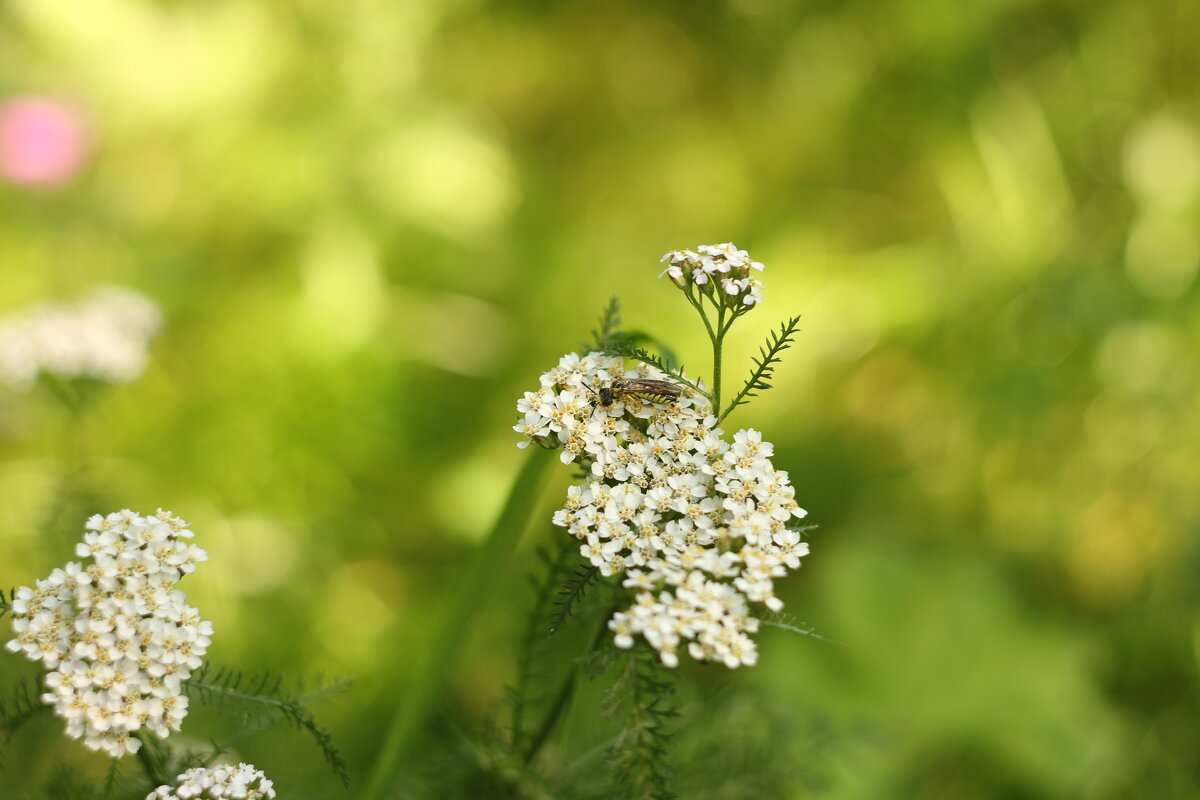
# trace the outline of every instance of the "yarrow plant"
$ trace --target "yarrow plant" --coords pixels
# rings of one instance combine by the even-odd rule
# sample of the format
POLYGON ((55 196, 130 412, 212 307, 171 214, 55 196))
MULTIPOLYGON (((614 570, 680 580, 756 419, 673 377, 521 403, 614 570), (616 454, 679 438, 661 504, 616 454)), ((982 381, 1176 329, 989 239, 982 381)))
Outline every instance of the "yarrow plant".
MULTIPOLYGON (((347 686, 345 681, 326 682, 306 690, 269 671, 251 674, 206 663, 214 625, 187 603, 178 582, 208 558, 185 521, 164 510, 145 516, 129 510, 90 517, 75 551, 78 557, 31 586, 0 592, 0 618, 11 615, 14 635, 4 647, 42 665, 46 675, 24 679, 0 694, 0 768, 17 731, 48 709, 66 721, 66 735, 112 757, 107 781, 76 779, 69 769, 60 770, 40 795, 68 800, 109 800, 118 797, 182 798, 274 798, 273 784, 251 766, 214 767, 229 746, 213 738, 208 751, 174 739, 195 702, 238 714, 241 733, 283 722, 310 735, 344 787, 350 783, 347 769, 328 732, 317 724, 309 705, 347 686), (122 774, 121 758, 135 753, 142 775, 122 774)), ((0 382, 23 390, 45 375, 78 422, 93 381, 123 382, 135 379, 145 367, 149 345, 161 322, 158 306, 138 293, 109 286, 74 304, 44 304, 0 319, 0 382)), ((71 426, 71 457, 77 461, 64 484, 84 473, 78 425, 71 426)))
MULTIPOLYGON (((682 644, 696 661, 717 661, 731 668, 756 663, 758 655, 753 638, 760 621, 751 614, 752 602, 779 612, 783 602, 775 595, 774 580, 799 567, 810 546, 800 538, 806 513, 797 503, 787 473, 772 466, 773 446, 754 429, 738 430, 731 443, 723 436, 718 383, 709 391, 648 353, 623 345, 613 331, 606 331, 600 349, 584 355, 569 354, 540 378, 540 389, 525 394, 516 406, 523 417, 514 428, 542 447, 560 448, 563 463, 579 462, 588 474, 586 480, 569 488, 566 502, 552 520, 581 541, 580 552, 604 578, 619 574, 622 586, 634 592, 633 605, 615 613, 608 624, 619 648, 632 648, 635 636, 643 636, 669 668, 677 665, 682 644), (638 386, 638 380, 678 382, 677 397, 669 401, 630 390, 609 406, 598 401, 605 386, 623 385, 638 386), (642 361, 627 370, 625 356, 642 361)), ((728 242, 665 254, 668 275, 700 314, 714 343, 714 374, 719 374, 720 347, 734 320, 761 302, 761 282, 748 276, 764 266, 728 242)), ((762 353, 749 380, 730 408, 762 389, 778 353, 788 345, 797 320, 790 321, 762 353)))
POLYGON ((175 786, 161 785, 144 800, 271 800, 276 797, 273 782, 251 764, 240 763, 235 767, 230 766, 204 767, 190 769, 177 777, 175 786))
POLYGON ((619 378, 663 380, 671 376, 644 363, 627 370, 622 359, 593 352, 581 358, 572 352, 541 377, 541 390, 527 393, 517 405, 525 416, 515 428, 543 446, 561 446, 563 462, 579 461, 591 472, 588 480, 570 487, 564 507, 554 514, 554 524, 564 527, 581 542, 580 553, 604 576, 621 575, 623 587, 636 591, 633 605, 608 622, 618 647, 631 648, 635 634, 643 636, 667 666, 676 666, 681 642, 695 660, 716 660, 731 668, 756 663, 758 650, 749 635, 758 630, 758 620, 749 614, 751 601, 777 612, 783 605, 774 592, 774 580, 797 567, 809 548, 789 522, 804 518, 786 474, 771 465, 772 445, 753 429, 736 432, 732 444, 724 438, 708 398, 690 389, 673 402, 661 404, 631 396, 604 409, 593 402, 600 388, 619 378))
POLYGON ((129 288, 107 286, 95 288, 88 296, 74 302, 47 302, 0 317, 0 381, 17 390, 28 389, 41 374, 66 379, 90 379, 111 383, 125 383, 135 380, 145 369, 149 347, 161 324, 161 311, 152 300, 129 288))
MULTIPOLYGON (((246 764, 235 768, 210 766, 225 750, 215 742, 209 752, 169 747, 164 740, 182 727, 192 701, 239 712, 243 725, 263 726, 282 719, 311 735, 336 774, 348 784, 347 769, 326 731, 317 725, 307 704, 345 687, 343 683, 321 686, 309 693, 288 690, 279 676, 210 668, 203 660, 212 642, 213 624, 187 603, 179 581, 208 559, 207 552, 190 541, 194 536, 187 522, 162 509, 145 516, 129 510, 91 517, 75 552, 81 561, 71 561, 42 580, 9 593, 0 591, 0 617, 11 614, 14 636, 4 647, 40 664, 47 670, 39 691, 20 685, 0 702, 0 750, 9 743, 15 731, 47 707, 66 721, 66 735, 116 759, 136 753, 147 783, 129 783, 142 798, 149 787, 159 786, 149 797, 208 798, 274 798, 272 782, 246 764), (176 788, 167 784, 179 770, 176 788)), ((114 761, 107 798, 117 769, 114 761)))
POLYGON ((5 647, 43 664, 47 671, 43 701, 67 722, 66 734, 115 757, 137 752, 143 742, 136 735, 144 729, 162 738, 179 729, 188 709, 188 698, 182 694, 183 682, 199 667, 211 641, 212 623, 203 619, 176 584, 209 556, 204 550, 186 541, 194 536, 186 522, 162 510, 147 518, 128 510, 88 519, 87 532, 75 552, 92 563, 70 562, 36 583, 36 588, 19 587, 11 606, 15 636, 5 647))
POLYGON ((615 297, 605 312, 591 345, 561 357, 517 403, 519 446, 531 451, 493 528, 463 579, 441 636, 421 666, 408 700, 398 707, 361 800, 385 800, 407 761, 414 760, 437 698, 465 643, 468 619, 485 607, 503 557, 513 550, 529 516, 536 512, 537 487, 551 451, 579 472, 552 520, 556 542, 540 553, 545 575, 532 581, 534 602, 522 636, 515 678, 505 698, 510 718, 467 747, 468 761, 437 768, 436 796, 447 796, 441 784, 459 777, 468 796, 672 798, 667 750, 672 740, 674 680, 683 657, 733 668, 757 664, 759 654, 753 635, 765 624, 811 633, 780 620, 776 584, 808 554, 805 517, 786 472, 775 467, 773 445, 749 427, 727 435, 721 424, 727 415, 769 387, 775 367, 797 331, 797 316, 769 335, 742 387, 722 403, 723 345, 735 321, 762 305, 762 264, 729 242, 666 253, 662 272, 697 312, 712 345, 713 365, 709 381, 688 375, 661 344, 656 354, 640 345, 657 341, 643 333, 622 333, 615 297), (616 673, 601 705, 601 717, 624 717, 619 732, 608 742, 605 788, 574 771, 594 760, 588 755, 548 776, 535 770, 536 759, 573 699, 580 675, 596 678, 616 673), (584 652, 570 659, 556 688, 550 663, 586 641, 584 652), (591 618, 592 628, 557 637, 572 621, 591 618))

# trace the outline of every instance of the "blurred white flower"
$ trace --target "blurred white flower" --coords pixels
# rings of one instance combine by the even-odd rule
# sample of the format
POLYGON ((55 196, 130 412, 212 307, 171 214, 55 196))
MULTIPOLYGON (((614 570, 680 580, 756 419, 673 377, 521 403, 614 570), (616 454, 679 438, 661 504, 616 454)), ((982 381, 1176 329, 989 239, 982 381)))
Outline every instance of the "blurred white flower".
POLYGON ((72 561, 32 587, 18 588, 12 607, 15 636, 5 647, 42 663, 48 670, 42 699, 67 721, 66 733, 93 749, 103 749, 115 758, 139 749, 141 742, 132 735, 144 728, 163 738, 178 728, 187 713, 188 699, 182 695, 182 684, 199 665, 210 643, 213 625, 185 603, 186 595, 175 587, 183 574, 194 571, 196 563, 207 560, 207 552, 185 541, 193 536, 184 521, 163 510, 148 518, 128 510, 89 519, 83 541, 75 547, 78 556, 93 560, 87 567, 72 561))
POLYGON ((48 302, 0 317, 0 381, 16 389, 28 388, 42 372, 66 379, 89 378, 116 383, 130 382, 140 376, 146 365, 149 345, 161 325, 161 312, 155 303, 140 293, 122 287, 99 287, 86 297, 73 303, 48 302))
POLYGON ((647 364, 625 371, 622 359, 591 353, 582 358, 572 353, 541 377, 539 391, 526 393, 517 406, 525 416, 514 428, 542 446, 562 448, 564 462, 579 461, 592 478, 569 489, 565 504, 552 519, 581 541, 581 552, 604 576, 623 574, 623 586, 637 591, 635 606, 614 616, 609 625, 619 647, 630 647, 638 634, 659 652, 664 665, 675 666, 682 643, 694 659, 719 661, 730 667, 754 664, 758 655, 750 635, 759 629, 748 603, 759 603, 776 612, 783 604, 774 594, 774 581, 796 567, 809 548, 791 524, 807 513, 797 505, 787 473, 773 468, 773 446, 756 430, 737 431, 732 444, 725 440, 706 398, 685 389, 674 403, 654 403, 626 397, 606 408, 589 400, 614 378, 670 379, 647 364))
POLYGON ((264 773, 251 764, 239 763, 236 767, 223 765, 205 768, 193 768, 177 776, 175 787, 161 785, 144 800, 215 800, 227 798, 231 800, 269 800, 276 797, 272 781, 266 778, 264 773))

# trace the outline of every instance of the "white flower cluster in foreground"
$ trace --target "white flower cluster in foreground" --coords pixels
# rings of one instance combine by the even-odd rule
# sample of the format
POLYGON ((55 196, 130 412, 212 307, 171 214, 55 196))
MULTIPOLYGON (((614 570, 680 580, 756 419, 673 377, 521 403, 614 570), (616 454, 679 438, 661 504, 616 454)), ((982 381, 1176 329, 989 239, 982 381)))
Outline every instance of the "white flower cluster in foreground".
POLYGON ((142 374, 147 360, 149 344, 162 322, 158 305, 140 293, 120 287, 101 287, 75 303, 45 303, 0 318, 0 381, 18 389, 28 388, 41 372, 68 379, 91 378, 114 383, 130 382, 142 374))
POLYGON ((218 766, 207 768, 193 768, 176 777, 178 785, 174 787, 163 785, 147 796, 144 800, 217 800, 221 799, 238 800, 269 800, 276 797, 272 781, 266 778, 263 772, 250 764, 241 763, 236 766, 218 766))
POLYGON ((764 267, 762 263, 751 260, 747 251, 739 249, 731 243, 699 246, 698 253, 690 250, 672 251, 664 255, 660 261, 669 265, 659 276, 667 275, 682 289, 694 284, 705 292, 710 294, 717 285, 728 304, 752 306, 762 301, 760 280, 750 278, 750 269, 762 271, 764 267))
POLYGON ((20 587, 12 604, 16 637, 5 646, 43 664, 48 670, 43 700, 67 721, 66 733, 94 749, 103 749, 115 758, 139 749, 141 742, 132 735, 143 728, 165 738, 170 730, 177 730, 187 713, 188 699, 182 693, 182 684, 200 664, 209 644, 213 625, 185 603, 186 595, 175 586, 184 574, 194 571, 196 562, 207 560, 207 552, 185 541, 193 536, 184 521, 162 510, 148 518, 128 510, 89 519, 83 541, 75 547, 78 556, 93 559, 88 566, 73 561, 36 583, 38 588, 20 587))
POLYGON ((618 646, 629 648, 638 634, 658 651, 664 664, 675 667, 682 643, 694 659, 719 661, 731 668, 755 663, 758 651, 749 635, 757 631, 759 621, 750 615, 749 603, 761 603, 776 611, 783 606, 774 593, 774 580, 797 568, 809 547, 788 523, 807 514, 797 505, 787 474, 771 464, 772 446, 753 430, 737 431, 732 444, 724 439, 707 399, 686 390, 676 403, 660 404, 627 397, 608 408, 592 405, 592 394, 618 377, 662 379, 668 377, 646 365, 626 371, 621 360, 593 352, 582 358, 572 353, 562 358, 558 367, 542 375, 540 391, 526 393, 517 406, 525 416, 514 428, 545 447, 563 446, 562 461, 578 461, 590 471, 591 479, 569 488, 565 505, 553 518, 582 542, 581 553, 606 576, 623 573, 623 586, 637 591, 635 604, 609 621, 618 646))

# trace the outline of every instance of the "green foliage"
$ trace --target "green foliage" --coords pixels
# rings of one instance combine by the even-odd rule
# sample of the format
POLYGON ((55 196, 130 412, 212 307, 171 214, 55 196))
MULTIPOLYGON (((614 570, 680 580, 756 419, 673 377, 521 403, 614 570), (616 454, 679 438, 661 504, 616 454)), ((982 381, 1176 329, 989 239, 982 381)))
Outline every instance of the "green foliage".
POLYGON ((106 797, 112 797, 116 794, 118 786, 122 779, 123 775, 122 765, 124 762, 120 759, 112 759, 109 764, 106 773, 104 785, 104 793, 106 797))
POLYGON ((256 724, 266 720, 279 718, 308 733, 320 749, 329 766, 347 788, 350 780, 345 762, 334 745, 329 731, 319 726, 308 706, 348 688, 348 681, 317 682, 316 688, 307 690, 303 684, 293 687, 288 686, 281 675, 269 672, 247 673, 225 668, 212 668, 206 663, 185 685, 188 695, 199 703, 237 714, 244 724, 256 724))
MULTIPOLYGON (((304 675, 333 653, 362 684, 389 688, 379 703, 316 709, 351 766, 375 759, 391 705, 421 693, 412 665, 440 621, 447 590, 514 458, 514 434, 501 421, 559 343, 589 337, 576 314, 619 290, 626 321, 650 319, 708 388, 707 337, 653 260, 663 250, 730 238, 766 263, 762 329, 803 310, 808 373, 796 392, 766 391, 743 410, 773 443, 803 505, 837 531, 779 588, 789 608, 848 649, 764 631, 760 664, 735 678, 760 687, 719 730, 730 740, 791 741, 761 718, 823 710, 835 719, 903 720, 877 752, 778 751, 806 763, 833 759, 834 797, 1200 797, 1200 710, 1195 633, 1200 597, 1194 442, 1200 441, 1196 245, 1200 5, 1180 2, 926 3, 511 4, 397 3, 137 2, 118 4, 0 3, 0 64, 6 93, 67 91, 99 134, 77 179, 41 191, 5 182, 0 190, 0 314, 108 281, 133 285, 162 303, 166 323, 142 380, 94 395, 87 413, 44 381, 28 393, 0 387, 0 581, 23 583, 64 562, 84 514, 165 505, 190 520, 214 559, 183 584, 206 617, 220 615, 213 647, 304 675)), ((84 784, 104 780, 98 761, 47 716, 22 727, 10 748, 0 796, 44 800, 41 780, 59 760, 90 765, 84 784)), ((473 729, 509 674, 484 666, 452 670, 436 703, 445 723, 473 729)), ((279 766, 279 789, 333 789, 321 758, 287 759, 307 742, 261 735, 238 753, 279 766)), ((527 592, 494 597, 488 616, 505 624, 471 640, 480 659, 514 664, 527 592)), ((691 781, 722 742, 681 736, 677 793, 740 798, 734 781, 691 781)), ((544 767, 580 763, 607 731, 575 729, 541 753, 544 767)), ((729 338, 725 394, 734 396, 749 370, 729 338)), ((29 661, 0 651, 0 688, 27 672, 29 661)), ((603 597, 595 584, 556 643, 586 626, 585 607, 603 597)), ((708 701, 686 705, 690 729, 712 725, 708 701)), ((747 785, 762 771, 783 768, 747 754, 747 785)), ((595 717, 586 682, 572 719, 595 717)), ((721 668, 680 669, 710 687, 721 668)), ((593 759, 570 773, 581 780, 604 771, 593 759)), ((602 647, 586 659, 598 669, 617 653, 602 647)), ((414 762, 437 749, 421 740, 414 762)), ((808 796, 763 789, 758 797, 808 796)))
POLYGON ((0 767, 4 766, 4 757, 7 746, 17 731, 31 719, 41 713, 48 712, 50 708, 40 700, 41 693, 40 678, 36 676, 29 676, 12 685, 0 700, 0 767))
POLYGON ((825 641, 832 641, 817 633, 813 627, 807 627, 805 623, 796 620, 793 616, 778 612, 767 612, 757 617, 761 625, 779 629, 825 641))
POLYGON ((736 687, 727 682, 721 689, 707 691, 687 705, 687 732, 678 736, 676 760, 688 768, 679 770, 673 785, 680 797, 717 798, 724 800, 760 800, 764 798, 806 798, 830 796, 832 777, 830 765, 838 757, 855 757, 854 749, 871 745, 873 732, 833 718, 814 707, 773 703, 760 686, 743 684, 736 687))
MULTIPOLYGON (((542 705, 546 699, 546 689, 551 673, 547 656, 549 641, 546 628, 546 619, 556 612, 562 602, 557 596, 565 580, 569 579, 578 560, 577 548, 573 540, 554 529, 557 544, 552 555, 541 549, 538 554, 542 570, 540 579, 529 576, 533 592, 533 602, 526 614, 524 627, 520 640, 516 680, 506 693, 506 700, 511 712, 509 739, 514 752, 522 751, 530 734, 526 722, 527 707, 542 705)), ((552 622, 551 633, 555 630, 552 622)))
POLYGON ((620 326, 621 322, 619 298, 614 294, 600 317, 598 330, 592 330, 593 342, 590 349, 599 351, 603 351, 608 347, 616 342, 620 336, 620 326))
POLYGON ((45 800, 109 800, 116 797, 117 785, 115 780, 111 783, 107 780, 99 785, 88 777, 78 765, 64 764, 57 767, 45 787, 45 800))
POLYGON ((749 377, 743 387, 721 414, 721 421, 738 406, 748 404, 749 398, 758 396, 759 392, 769 389, 772 385, 767 381, 773 378, 775 366, 781 362, 780 354, 791 345, 794 335, 798 330, 799 316, 796 316, 781 324, 779 331, 773 331, 768 337, 766 344, 760 348, 758 356, 752 358, 754 366, 749 377))
POLYGON ((459 798, 487 798, 491 800, 557 800, 569 796, 552 791, 538 771, 530 767, 520 753, 513 750, 506 734, 491 727, 475 735, 459 732, 428 743, 428 758, 423 760, 421 768, 406 776, 402 786, 392 796, 405 800, 459 798))
POLYGON ((607 749, 607 755, 612 772, 611 796, 641 800, 667 800, 676 796, 669 787, 672 768, 669 759, 672 736, 667 726, 679 715, 672 705, 675 673, 663 666, 652 649, 640 644, 616 660, 620 667, 614 683, 605 699, 604 713, 612 715, 622 711, 626 720, 624 727, 607 749))
MULTIPOLYGON (((599 577, 599 568, 589 564, 578 564, 558 592, 558 597, 554 603, 555 608, 550 623, 549 631, 551 635, 556 634, 573 614, 576 604, 584 598, 589 585, 599 577)), ((573 541, 572 550, 577 550, 573 541)))
POLYGON ((4 589, 0 589, 0 619, 10 613, 13 600, 15 597, 15 589, 6 593, 4 589))
POLYGON ((691 388, 698 393, 707 397, 707 393, 696 383, 684 376, 682 365, 676 367, 661 356, 653 353, 631 342, 618 340, 599 351, 607 355, 640 361, 655 367, 669 375, 676 381, 691 388))

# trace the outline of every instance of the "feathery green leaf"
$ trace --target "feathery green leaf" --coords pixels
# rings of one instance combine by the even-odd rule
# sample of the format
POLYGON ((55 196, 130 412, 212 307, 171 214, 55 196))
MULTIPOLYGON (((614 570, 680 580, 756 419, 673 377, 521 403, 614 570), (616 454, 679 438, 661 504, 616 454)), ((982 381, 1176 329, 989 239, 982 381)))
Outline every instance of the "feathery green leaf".
POLYGON ((801 533, 803 538, 807 538, 802 535, 810 531, 817 529, 819 524, 806 522, 802 519, 792 518, 785 525, 785 529, 801 533))
POLYGON ((577 559, 577 546, 573 539, 563 536, 556 527, 554 533, 558 548, 553 555, 539 549, 539 558, 545 568, 541 580, 531 579, 535 602, 526 617, 518 660, 516 681, 507 691, 506 701, 511 711, 510 742, 515 753, 522 748, 527 735, 524 718, 529 706, 547 701, 547 680, 545 651, 549 642, 544 621, 559 604, 556 591, 570 574, 577 559))
POLYGON ((721 415, 721 421, 736 407, 749 402, 749 398, 757 396, 759 392, 771 388, 769 381, 773 376, 775 365, 781 362, 780 354, 790 346, 798 329, 799 315, 780 325, 779 331, 774 331, 770 334, 764 347, 760 348, 759 356, 752 358, 755 365, 748 380, 721 415))
POLYGON ((767 626, 807 636, 837 644, 826 637, 816 633, 814 628, 806 627, 806 623, 797 621, 794 617, 778 612, 768 612, 761 616, 757 617, 761 624, 767 626))
POLYGON ((672 769, 668 759, 668 751, 673 741, 666 727, 679 715, 670 703, 674 695, 673 674, 661 664, 656 654, 648 647, 640 645, 626 655, 625 664, 605 699, 603 712, 611 715, 624 708, 628 714, 625 726, 609 746, 608 757, 613 770, 611 796, 668 800, 677 796, 668 788, 672 769))
POLYGON ((640 330, 623 332, 619 337, 621 341, 631 345, 641 347, 657 355, 662 364, 666 366, 667 371, 675 371, 679 369, 679 360, 673 349, 666 343, 657 337, 640 330))
POLYGON ((620 334, 619 327, 621 322, 620 313, 620 305, 618 297, 614 294, 599 319, 599 329, 592 331, 593 339, 592 350, 602 351, 616 340, 620 334))
POLYGON ((47 711, 51 708, 40 700, 41 690, 38 676, 29 676, 14 684, 0 701, 0 766, 3 765, 4 749, 17 730, 36 715, 47 711))
POLYGON ((575 604, 583 598, 589 585, 599 574, 599 569, 591 565, 580 565, 558 593, 559 599, 555 601, 555 611, 551 620, 549 631, 551 635, 556 634, 575 611, 575 604))
POLYGON ((200 702, 221 709, 232 710, 240 706, 243 718, 249 720, 266 715, 277 716, 286 720, 299 730, 304 730, 313 738, 333 771, 348 788, 349 781, 347 768, 328 731, 318 726, 312 713, 307 706, 332 694, 343 691, 348 687, 348 681, 334 681, 307 692, 302 685, 291 691, 286 687, 281 676, 268 672, 246 674, 241 671, 223 668, 211 669, 207 664, 184 684, 188 694, 200 702))

